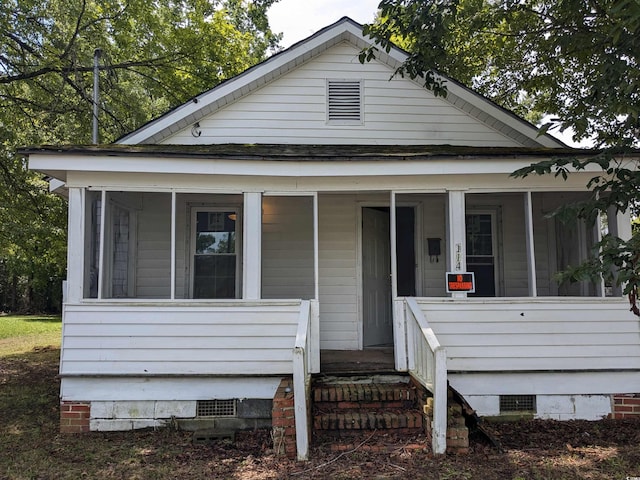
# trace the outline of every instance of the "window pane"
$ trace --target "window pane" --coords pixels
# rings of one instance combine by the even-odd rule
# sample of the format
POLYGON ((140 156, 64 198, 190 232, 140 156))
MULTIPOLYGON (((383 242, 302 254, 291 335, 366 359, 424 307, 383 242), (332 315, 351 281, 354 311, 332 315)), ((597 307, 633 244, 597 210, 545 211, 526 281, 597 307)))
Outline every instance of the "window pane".
POLYGON ((236 255, 196 255, 194 258, 194 298, 235 298, 235 287, 236 259, 236 255))
POLYGON ((235 253, 236 235, 236 216, 235 212, 197 212, 196 240, 196 255, 201 254, 235 253))

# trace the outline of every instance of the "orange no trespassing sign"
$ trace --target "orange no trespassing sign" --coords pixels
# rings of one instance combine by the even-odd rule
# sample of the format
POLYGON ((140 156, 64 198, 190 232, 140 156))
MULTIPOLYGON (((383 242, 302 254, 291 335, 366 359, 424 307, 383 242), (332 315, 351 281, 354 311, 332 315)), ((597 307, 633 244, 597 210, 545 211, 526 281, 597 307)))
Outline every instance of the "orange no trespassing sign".
POLYGON ((446 293, 459 292, 475 293, 475 278, 473 272, 466 272, 462 273, 456 272, 446 272, 446 293))

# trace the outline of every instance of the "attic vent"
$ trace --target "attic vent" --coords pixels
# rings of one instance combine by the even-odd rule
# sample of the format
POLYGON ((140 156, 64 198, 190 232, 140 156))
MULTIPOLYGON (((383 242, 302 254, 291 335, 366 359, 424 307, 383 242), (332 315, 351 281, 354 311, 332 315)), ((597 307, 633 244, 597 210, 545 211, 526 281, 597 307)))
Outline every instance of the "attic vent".
POLYGON ((536 395, 501 395, 499 399, 500 401, 500 413, 517 412, 529 412, 536 413, 536 395))
POLYGON ((236 402, 234 398, 229 400, 201 400, 197 401, 196 413, 197 417, 229 417, 236 416, 236 402))
POLYGON ((328 123, 337 124, 362 124, 362 82, 358 80, 328 80, 327 82, 328 118, 327 116, 328 123))

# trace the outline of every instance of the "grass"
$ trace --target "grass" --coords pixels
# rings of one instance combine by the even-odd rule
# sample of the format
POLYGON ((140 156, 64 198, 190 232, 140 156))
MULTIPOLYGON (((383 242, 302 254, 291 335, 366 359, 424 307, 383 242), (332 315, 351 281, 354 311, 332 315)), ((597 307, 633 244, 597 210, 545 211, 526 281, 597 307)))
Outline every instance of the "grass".
MULTIPOLYGON (((210 445, 193 445, 190 433, 171 429, 62 435, 58 433, 59 415, 59 381, 56 376, 60 351, 43 341, 34 351, 0 356, 0 480, 55 479, 210 479, 255 480, 300 479, 333 480, 361 478, 416 480, 481 478, 485 480, 528 479, 621 479, 640 476, 640 422, 629 421, 571 422, 518 421, 494 425, 505 451, 501 453, 483 444, 474 444, 470 454, 435 457, 426 452, 405 450, 401 444, 391 453, 373 453, 362 450, 340 455, 312 447, 310 463, 299 463, 273 455, 268 432, 252 432, 238 435, 236 444, 227 442, 210 445)), ((4 340, 21 339, 23 329, 17 328, 18 335, 4 340)), ((59 327, 59 322, 52 320, 48 323, 59 327)), ((32 324, 22 316, 20 322, 32 324)), ((48 335, 46 331, 29 335, 48 335)))
POLYGON ((31 351, 36 348, 40 348, 48 346, 55 347, 60 347, 61 337, 62 325, 60 316, 39 315, 0 315, 0 357, 13 354, 24 353, 31 351))

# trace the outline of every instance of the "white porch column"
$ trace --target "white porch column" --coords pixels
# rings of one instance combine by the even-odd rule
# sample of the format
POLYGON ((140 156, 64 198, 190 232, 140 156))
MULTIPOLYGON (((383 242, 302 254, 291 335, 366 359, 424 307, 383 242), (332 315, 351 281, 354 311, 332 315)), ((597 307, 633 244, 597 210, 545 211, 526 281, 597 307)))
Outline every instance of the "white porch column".
POLYGON ((68 190, 69 195, 68 202, 68 233, 67 274, 67 281, 66 302, 73 303, 80 301, 83 297, 84 271, 84 258, 85 244, 84 240, 85 224, 85 189, 71 186, 68 190))
POLYGON ((105 246, 106 232, 105 234, 107 204, 106 199, 106 190, 101 190, 100 229, 99 261, 97 298, 102 299, 103 298, 105 274, 105 246))
POLYGON ((537 292, 536 265, 535 260, 534 233, 533 225, 532 202, 532 195, 530 191, 524 192, 524 210, 525 218, 526 240, 527 261, 528 283, 528 292, 530 297, 537 297, 537 292))
POLYGON ((261 192, 244 192, 243 224, 243 299, 261 299, 261 244, 262 222, 262 196, 261 192))
POLYGON ((391 289, 392 299, 394 299, 398 296, 397 281, 397 231, 396 208, 396 194, 392 191, 390 194, 390 232, 391 278, 391 289))
MULTIPOLYGON (((630 212, 628 210, 625 213, 617 212, 615 207, 610 207, 607 213, 608 229, 610 234, 619 238, 624 241, 631 239, 632 233, 630 212)), ((613 296, 622 296, 622 286, 614 286, 613 291, 613 296)))
POLYGON ((313 195, 313 226, 314 256, 314 299, 319 302, 319 217, 318 194, 316 191, 313 195))
POLYGON ((171 273, 170 288, 170 299, 173 300, 175 299, 176 289, 176 192, 172 190, 171 195, 171 246, 170 269, 171 273))
MULTIPOLYGON (((465 209, 465 191, 461 190, 448 190, 447 209, 447 269, 451 272, 466 272, 466 232, 465 209)), ((450 294, 455 298, 466 298, 466 292, 458 292, 450 294)), ((446 281, 443 277, 442 282, 446 281)))

